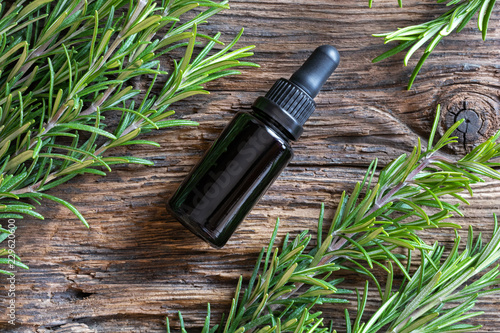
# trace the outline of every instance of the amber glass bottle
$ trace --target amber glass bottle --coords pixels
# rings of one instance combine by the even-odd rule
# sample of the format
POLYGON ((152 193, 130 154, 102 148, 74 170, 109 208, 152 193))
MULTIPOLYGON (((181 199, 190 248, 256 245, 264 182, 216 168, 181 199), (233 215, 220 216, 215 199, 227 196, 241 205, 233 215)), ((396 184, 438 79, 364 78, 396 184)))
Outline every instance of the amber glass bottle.
POLYGON ((252 112, 239 112, 228 125, 179 187, 167 205, 170 212, 186 227, 213 246, 218 248, 224 245, 244 218, 286 166, 293 156, 293 151, 289 142, 297 140, 302 133, 303 125, 315 109, 314 98, 339 63, 339 54, 333 46, 324 45, 317 48, 301 67, 288 79, 279 79, 264 97, 259 97, 252 106, 252 112))

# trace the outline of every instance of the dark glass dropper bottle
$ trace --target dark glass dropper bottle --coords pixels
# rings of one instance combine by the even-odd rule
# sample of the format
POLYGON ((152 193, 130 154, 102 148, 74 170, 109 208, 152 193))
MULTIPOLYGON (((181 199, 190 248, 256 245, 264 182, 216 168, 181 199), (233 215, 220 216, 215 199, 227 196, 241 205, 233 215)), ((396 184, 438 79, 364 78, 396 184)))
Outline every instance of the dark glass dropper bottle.
POLYGON ((198 236, 213 246, 219 248, 225 244, 241 222, 293 157, 293 151, 289 142, 297 140, 302 133, 303 125, 315 109, 314 98, 339 63, 339 54, 333 46, 324 45, 317 48, 301 67, 288 79, 279 79, 264 97, 259 97, 252 106, 252 112, 239 112, 225 129, 200 161, 193 169, 168 202, 168 209, 180 222, 198 236))

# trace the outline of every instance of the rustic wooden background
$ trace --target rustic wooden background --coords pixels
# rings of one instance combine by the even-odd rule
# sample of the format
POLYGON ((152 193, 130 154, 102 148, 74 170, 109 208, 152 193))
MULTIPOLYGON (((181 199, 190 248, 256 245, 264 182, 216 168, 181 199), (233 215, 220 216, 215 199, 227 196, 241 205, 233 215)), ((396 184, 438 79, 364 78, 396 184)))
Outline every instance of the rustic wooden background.
MULTIPOLYGON (((259 250, 267 243, 276 219, 281 218, 280 235, 314 228, 321 203, 325 202, 328 218, 332 215, 342 191, 352 189, 372 160, 378 158, 383 165, 400 154, 410 151, 418 137, 427 138, 437 103, 444 104, 443 129, 460 109, 474 110, 480 116, 481 133, 463 134, 467 142, 458 144, 449 154, 459 154, 499 126, 500 15, 498 9, 494 12, 487 41, 483 42, 473 21, 458 35, 452 34, 437 48, 427 62, 411 91, 404 89, 417 58, 407 68, 402 65, 402 54, 375 65, 370 60, 389 48, 371 34, 425 21, 439 15, 446 9, 434 0, 404 0, 404 9, 397 8, 397 0, 375 0, 373 9, 368 9, 366 0, 232 0, 230 9, 213 18, 198 29, 211 35, 220 30, 228 41, 243 26, 245 31, 240 45, 256 44, 254 60, 262 66, 258 69, 243 69, 243 75, 223 79, 208 85, 211 95, 198 97, 177 105, 178 116, 201 122, 198 128, 169 129, 147 136, 161 144, 163 148, 133 147, 121 152, 150 159, 156 163, 154 167, 117 167, 106 177, 89 175, 79 177, 49 192, 73 203, 92 225, 88 231, 65 207, 49 202, 38 210, 47 218, 43 221, 26 219, 18 222, 17 249, 31 269, 17 275, 17 327, 13 329, 5 323, 6 316, 2 314, 0 328, 4 332, 165 332, 164 320, 167 315, 178 329, 177 311, 182 311, 188 328, 199 331, 206 309, 206 303, 210 301, 214 320, 228 311, 234 288, 240 274, 248 278, 259 250), (289 76, 317 45, 334 44, 342 55, 341 65, 316 99, 318 106, 299 142, 294 143, 296 157, 247 218, 244 224, 222 250, 213 249, 189 233, 166 212, 165 204, 183 178, 237 111, 248 109, 256 97, 265 93, 276 79, 289 76)), ((500 188, 497 182, 487 182, 474 187, 476 195, 464 210, 466 217, 454 219, 463 225, 471 224, 488 236, 492 229, 492 213, 500 213, 500 188)), ((485 324, 480 332, 500 332, 500 305, 495 297, 481 299, 476 306, 487 313, 469 322, 485 324)), ((343 306, 324 307, 326 318, 333 320, 342 332, 343 306)), ((449 229, 422 234, 429 241, 449 242, 454 235, 449 229)), ((362 281, 349 277, 347 287, 362 286, 362 281)), ((374 301, 368 305, 374 310, 379 304, 374 301)))

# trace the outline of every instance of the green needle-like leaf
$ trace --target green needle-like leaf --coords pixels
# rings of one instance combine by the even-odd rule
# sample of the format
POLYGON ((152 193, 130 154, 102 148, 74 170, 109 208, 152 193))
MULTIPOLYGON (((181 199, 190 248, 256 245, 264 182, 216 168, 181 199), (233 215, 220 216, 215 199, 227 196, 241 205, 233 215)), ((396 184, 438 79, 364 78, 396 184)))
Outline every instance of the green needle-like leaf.
MULTIPOLYGON (((479 29, 482 33, 482 40, 486 39, 487 30, 491 16, 497 0, 437 0, 438 3, 447 2, 448 11, 437 18, 421 24, 400 28, 395 31, 390 33, 376 34, 374 36, 384 38, 384 43, 396 42, 400 42, 399 45, 373 59, 373 62, 377 62, 392 56, 409 48, 404 59, 404 66, 408 65, 410 58, 414 53, 425 45, 427 45, 423 53, 415 67, 410 77, 408 85, 408 90, 410 90, 418 74, 429 56, 443 38, 454 31, 460 32, 472 18, 478 12, 478 25, 479 29)), ((371 7, 373 1, 369 0, 369 6, 371 7)), ((403 4, 398 0, 400 6, 403 4)))

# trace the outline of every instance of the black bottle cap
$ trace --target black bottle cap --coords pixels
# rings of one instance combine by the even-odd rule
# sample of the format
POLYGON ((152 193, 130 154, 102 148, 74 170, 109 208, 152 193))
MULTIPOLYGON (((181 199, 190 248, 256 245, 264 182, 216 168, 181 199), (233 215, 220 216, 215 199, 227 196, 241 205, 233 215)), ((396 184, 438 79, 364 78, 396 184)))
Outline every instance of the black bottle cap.
POLYGON ((337 67, 340 60, 339 52, 332 46, 328 45, 324 45, 317 48, 297 71, 293 74, 289 80, 283 79, 278 80, 264 97, 259 97, 253 105, 254 109, 262 111, 273 120, 276 124, 290 139, 295 140, 301 135, 303 130, 302 126, 314 111, 315 105, 313 98, 317 95, 323 85, 337 67))

